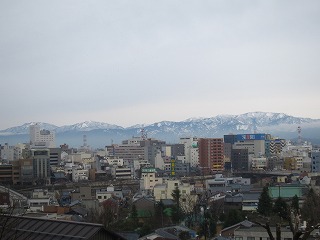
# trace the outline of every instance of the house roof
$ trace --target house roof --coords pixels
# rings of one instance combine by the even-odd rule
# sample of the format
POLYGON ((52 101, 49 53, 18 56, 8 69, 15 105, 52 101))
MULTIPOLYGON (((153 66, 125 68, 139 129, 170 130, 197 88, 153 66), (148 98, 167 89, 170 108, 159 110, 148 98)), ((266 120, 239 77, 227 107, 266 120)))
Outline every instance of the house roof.
POLYGON ((243 221, 238 223, 231 226, 225 228, 220 231, 223 232, 224 232, 234 228, 237 228, 242 226, 246 228, 249 228, 253 226, 255 224, 247 220, 245 220, 243 221))
POLYGON ((138 240, 139 238, 139 234, 135 232, 118 232, 119 235, 128 240, 138 240))
MULTIPOLYGON (((4 240, 8 239, 12 239, 12 237, 17 240, 31 239, 53 240, 61 240, 90 239, 97 234, 104 236, 104 237, 100 239, 125 239, 117 234, 107 230, 100 224, 84 223, 67 221, 59 220, 43 219, 27 217, 8 216, 2 215, 1 217, 8 218, 8 221, 5 227, 9 231, 0 238, 4 240)), ((4 226, 0 226, 1 229, 4 226)))
POLYGON ((179 225, 181 226, 176 225, 176 226, 167 227, 163 228, 156 229, 155 232, 156 233, 162 237, 166 239, 179 239, 179 233, 185 231, 190 233, 188 234, 194 233, 195 236, 195 231, 188 228, 184 226, 179 225))
POLYGON ((244 201, 247 200, 258 201, 260 197, 261 193, 259 192, 247 192, 243 193, 243 197, 242 195, 244 201))
POLYGON ((140 201, 144 201, 149 202, 155 204, 155 201, 154 200, 149 198, 146 196, 141 196, 143 197, 134 200, 133 203, 139 202, 140 201))

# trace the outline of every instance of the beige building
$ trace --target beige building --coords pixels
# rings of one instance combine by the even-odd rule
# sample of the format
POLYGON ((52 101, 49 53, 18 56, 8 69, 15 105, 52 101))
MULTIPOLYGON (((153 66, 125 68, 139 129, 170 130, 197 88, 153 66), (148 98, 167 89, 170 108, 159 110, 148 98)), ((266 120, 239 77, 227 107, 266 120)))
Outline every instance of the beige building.
POLYGON ((196 194, 192 194, 191 191, 193 187, 188 183, 182 183, 178 180, 166 180, 165 183, 161 184, 156 184, 154 187, 154 192, 153 190, 155 201, 159 201, 163 199, 173 199, 172 194, 176 188, 177 186, 180 191, 180 202, 179 200, 180 206, 184 212, 192 212, 197 201, 197 196, 196 194))
POLYGON ((191 191, 191 187, 189 183, 182 183, 178 180, 166 180, 165 183, 161 184, 156 184, 154 187, 154 196, 156 201, 160 201, 162 199, 173 199, 172 194, 173 190, 175 190, 177 186, 178 187, 181 193, 181 199, 183 199, 186 195, 190 195, 191 191))
POLYGON ((32 147, 42 147, 55 148, 55 133, 52 131, 47 130, 43 129, 40 128, 40 125, 36 124, 32 124, 34 125, 30 125, 29 129, 30 135, 30 143, 32 147))
POLYGON ((251 170, 262 170, 267 168, 267 159, 264 157, 252 157, 251 160, 251 170))
POLYGON ((234 143, 232 148, 235 149, 248 149, 248 154, 256 157, 259 156, 264 155, 265 153, 265 140, 248 140, 244 141, 241 141, 234 143))
POLYGON ((140 189, 143 190, 153 190, 154 186, 157 184, 162 184, 164 179, 156 177, 156 169, 154 168, 143 168, 142 170, 140 184, 140 189))

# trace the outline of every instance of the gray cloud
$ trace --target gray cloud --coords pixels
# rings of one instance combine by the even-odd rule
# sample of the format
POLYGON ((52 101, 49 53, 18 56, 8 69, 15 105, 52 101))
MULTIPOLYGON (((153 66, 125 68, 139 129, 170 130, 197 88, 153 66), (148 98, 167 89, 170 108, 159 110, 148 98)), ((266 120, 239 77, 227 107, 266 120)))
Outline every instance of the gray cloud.
POLYGON ((320 102, 316 96, 319 86, 319 71, 318 64, 320 54, 319 1, 188 1, 30 1, 0 1, 0 68, 1 90, 0 101, 4 103, 0 129, 28 121, 47 121, 58 125, 83 121, 89 119, 124 125, 165 120, 181 120, 195 116, 212 116, 225 113, 240 113, 250 111, 274 111, 303 116, 320 118, 319 114, 311 107, 320 102))

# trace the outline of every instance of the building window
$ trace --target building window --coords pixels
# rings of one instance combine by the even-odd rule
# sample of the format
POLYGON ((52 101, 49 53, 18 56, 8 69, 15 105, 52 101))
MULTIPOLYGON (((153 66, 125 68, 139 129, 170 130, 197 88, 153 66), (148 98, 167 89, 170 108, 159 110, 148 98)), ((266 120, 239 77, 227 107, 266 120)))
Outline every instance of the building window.
POLYGON ((243 238, 241 237, 235 237, 235 240, 243 240, 243 238))
POLYGON ((247 237, 247 240, 255 240, 255 237, 247 237))

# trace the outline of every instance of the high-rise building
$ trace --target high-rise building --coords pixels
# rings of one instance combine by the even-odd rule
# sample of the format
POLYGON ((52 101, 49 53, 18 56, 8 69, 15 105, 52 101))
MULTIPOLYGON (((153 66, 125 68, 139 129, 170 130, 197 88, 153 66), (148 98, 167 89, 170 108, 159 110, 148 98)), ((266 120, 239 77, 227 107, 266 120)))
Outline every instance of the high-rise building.
POLYGON ((195 167, 199 166, 199 157, 198 142, 198 138, 194 137, 183 137, 185 138, 180 138, 180 143, 183 144, 184 144, 185 162, 190 164, 191 167, 195 167))
POLYGON ((231 152, 231 157, 232 171, 248 171, 249 167, 249 160, 248 153, 248 149, 243 149, 239 148, 241 149, 232 149, 231 152))
POLYGON ((223 139, 221 138, 199 138, 198 142, 199 152, 199 163, 200 167, 204 173, 217 172, 223 171, 224 169, 224 154, 223 139))
POLYGON ((44 147, 55 148, 55 133, 52 131, 47 130, 43 129, 41 130, 39 125, 37 124, 32 124, 29 129, 30 133, 30 146, 33 147, 44 147))
POLYGON ((50 173, 50 153, 49 149, 32 149, 30 150, 31 154, 31 157, 33 161, 33 174, 34 178, 39 180, 41 181, 45 181, 45 182, 49 181, 51 176, 50 173))

